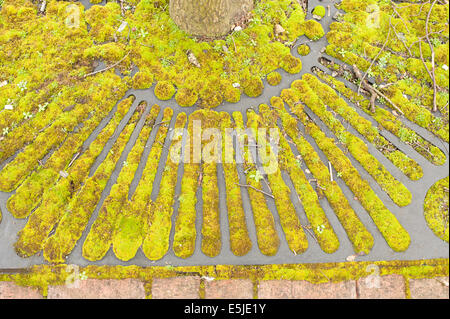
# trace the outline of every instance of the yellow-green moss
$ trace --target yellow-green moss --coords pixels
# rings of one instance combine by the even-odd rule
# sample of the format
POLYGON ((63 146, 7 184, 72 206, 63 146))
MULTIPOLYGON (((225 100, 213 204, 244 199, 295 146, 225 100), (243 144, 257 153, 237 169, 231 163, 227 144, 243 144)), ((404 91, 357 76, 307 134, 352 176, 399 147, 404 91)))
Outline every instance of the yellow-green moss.
POLYGON ((306 44, 302 44, 297 47, 297 51, 299 55, 304 56, 308 55, 310 52, 310 47, 306 44))
POLYGON ((449 177, 446 177, 433 185, 428 191, 425 199, 424 206, 424 214, 428 225, 437 236, 448 243, 449 241, 449 177))
POLYGON ((270 86, 276 86, 281 82, 282 78, 281 74, 278 72, 275 71, 270 73, 267 76, 267 80, 270 86))
MULTIPOLYGON (((121 139, 115 143, 105 159, 99 166, 93 175, 84 181, 83 185, 79 191, 70 201, 64 209, 64 214, 57 226, 54 233, 44 242, 43 251, 44 258, 48 261, 54 263, 63 263, 67 257, 71 252, 80 238, 90 219, 91 215, 100 199, 101 194, 117 164, 124 164, 122 163, 117 163, 128 141, 127 139, 121 139)), ((142 150, 145 146, 146 138, 151 133, 146 127, 141 133, 144 140, 134 145, 142 150)))
MULTIPOLYGON (((276 110, 278 115, 281 119, 284 131, 296 146, 301 156, 296 163, 298 167, 302 167, 303 160, 317 181, 317 192, 320 194, 324 193, 339 220, 343 226, 354 248, 355 252, 360 252, 369 253, 374 243, 373 237, 363 224, 349 203, 336 181, 331 182, 331 177, 327 166, 321 161, 319 156, 312 147, 300 133, 297 126, 297 121, 285 111, 283 99, 274 96, 271 100, 271 104, 276 110)), ((304 191, 311 187, 308 182, 303 177, 303 184, 307 187, 297 187, 299 194, 305 196, 305 202, 312 199, 314 204, 314 198, 313 193, 304 191)), ((324 229, 320 225, 325 224, 316 217, 319 222, 314 224, 313 231, 319 234, 320 239, 324 229)), ((294 179, 294 175, 290 174, 295 186, 302 182, 301 178, 294 179)), ((326 220, 326 215, 321 217, 326 220)), ((293 165, 291 170, 295 169, 293 165)))
POLYGON ((263 91, 264 87, 263 83, 261 79, 256 77, 252 77, 244 80, 243 85, 245 94, 249 96, 250 97, 257 97, 261 95, 263 91))
POLYGON ((179 88, 175 97, 175 98, 178 104, 183 107, 189 107, 194 105, 197 101, 198 97, 197 93, 193 89, 185 88, 179 88))
POLYGON ((181 185, 181 192, 178 198, 179 203, 178 213, 175 224, 175 232, 173 246, 173 250, 176 256, 182 258, 187 258, 191 256, 195 249, 195 241, 197 234, 195 225, 196 215, 196 208, 197 198, 196 193, 199 186, 199 181, 201 166, 199 162, 194 162, 193 145, 193 139, 201 140, 201 136, 193 136, 193 120, 202 120, 201 111, 197 111, 189 116, 188 132, 191 138, 190 142, 184 150, 185 157, 184 168, 181 185))
MULTIPOLYGON (((380 276, 397 274, 404 277, 406 282, 410 279, 432 278, 445 276, 449 275, 449 259, 433 259, 429 260, 405 261, 346 262, 336 263, 308 264, 253 265, 241 266, 222 265, 212 266, 160 267, 118 266, 88 266, 79 268, 77 280, 90 279, 137 279, 150 284, 154 278, 170 278, 188 275, 202 277, 212 277, 216 280, 243 279, 250 280, 254 283, 266 280, 301 280, 313 283, 338 282, 362 279, 372 274, 368 269, 368 265, 378 267, 380 276)), ((0 281, 11 281, 21 286, 37 288, 46 297, 49 285, 64 285, 69 277, 73 275, 73 269, 64 265, 52 266, 46 265, 32 266, 27 271, 0 275, 0 281)), ((410 291, 406 291, 407 296, 410 291)))
MULTIPOLYGON (((285 170, 288 172, 303 206, 306 215, 310 224, 305 227, 310 227, 323 251, 327 253, 334 253, 339 247, 339 241, 334 231, 319 202, 319 198, 301 169, 285 137, 280 133, 279 148, 279 167, 274 174, 268 174, 269 183, 272 185, 275 201, 282 225, 291 248, 296 254, 303 252, 294 250, 293 248, 305 249, 305 246, 294 247, 288 239, 291 239, 299 244, 306 239, 303 230, 299 235, 295 230, 303 228, 295 214, 295 208, 292 203, 291 198, 291 191, 284 182, 281 174, 281 170, 285 170)), ((266 128, 274 128, 277 122, 278 116, 275 110, 271 111, 267 105, 262 104, 259 108, 259 112, 262 120, 266 128)), ((275 161, 276 159, 270 159, 275 161)))
POLYGON ((153 128, 157 116, 160 110, 159 106, 154 105, 148 115, 144 126, 135 145, 130 152, 126 160, 127 165, 123 165, 116 182, 112 187, 110 193, 103 203, 96 220, 94 222, 84 242, 82 251, 83 257, 91 261, 99 260, 103 258, 111 247, 113 235, 117 219, 122 209, 128 198, 129 189, 137 169, 148 138, 153 128))
POLYGON ((303 106, 288 99, 288 103, 292 110, 297 116, 305 127, 307 133, 311 135, 319 147, 325 154, 333 166, 340 174, 343 179, 372 218, 375 224, 391 248, 395 251, 405 251, 409 246, 411 240, 409 235, 396 218, 385 206, 366 181, 362 179, 359 173, 353 166, 348 158, 336 145, 336 141, 326 136, 315 123, 309 120, 303 111, 303 106))
POLYGON ((159 81, 156 85, 154 91, 155 94, 158 99, 163 100, 169 100, 172 98, 176 91, 174 87, 170 82, 166 81, 159 81))
POLYGON ((260 178, 259 169, 255 167, 251 152, 244 145, 248 144, 248 138, 244 132, 245 129, 242 114, 239 112, 234 112, 233 116, 238 136, 238 144, 241 155, 245 162, 244 166, 247 173, 246 183, 253 187, 246 187, 249 196, 255 224, 257 236, 258 246, 260 250, 264 255, 271 256, 276 254, 280 244, 280 240, 276 230, 274 218, 267 205, 265 195, 255 189, 261 190, 262 188, 260 178))
POLYGON ((280 67, 284 69, 287 72, 291 74, 299 73, 302 69, 302 63, 300 59, 289 54, 284 56, 280 64, 280 67))
POLYGON ((412 180, 417 180, 423 177, 423 172, 418 163, 409 157, 381 135, 376 127, 373 127, 369 121, 362 117, 341 98, 336 93, 332 88, 322 83, 315 77, 307 73, 304 77, 308 84, 326 104, 347 121, 362 135, 394 164, 412 180))
POLYGON ((135 74, 132 80, 133 82, 133 88, 136 89, 147 89, 151 87, 154 81, 153 74, 147 71, 143 71, 141 70, 135 74))
POLYGON ((169 128, 168 122, 172 119, 173 112, 171 108, 164 108, 162 123, 157 126, 158 130, 140 180, 138 185, 130 201, 127 201, 115 226, 112 243, 114 252, 117 258, 124 261, 127 261, 133 258, 142 244, 145 237, 148 231, 149 221, 153 219, 151 208, 151 196, 153 189, 153 185, 157 171, 160 157, 162 152, 169 128))
MULTIPOLYGON (((361 107, 361 109, 372 116, 372 118, 376 120, 381 127, 389 131, 400 138, 403 142, 408 144, 420 154, 436 165, 441 165, 445 163, 446 157, 444 153, 438 148, 407 127, 390 112, 380 107, 376 107, 376 113, 371 113, 369 109, 369 101, 352 90, 346 87, 344 83, 316 69, 315 74, 352 102, 361 107)), ((414 180, 414 173, 412 172, 409 176, 414 180)), ((402 166, 404 170, 408 170, 408 166, 402 166)))
MULTIPOLYGON (((64 215, 64 209, 69 202, 71 198, 80 188, 86 177, 87 178, 91 167, 120 122, 124 115, 122 112, 116 112, 113 118, 90 146, 88 150, 81 156, 69 170, 67 178, 60 178, 53 187, 46 189, 42 197, 42 203, 30 216, 26 225, 18 234, 18 239, 15 245, 16 252, 21 256, 32 256, 41 250, 44 242, 47 238, 51 231, 64 215)), ((122 145, 127 141, 135 126, 140 115, 139 112, 135 112, 117 139, 117 144, 122 145)))
MULTIPOLYGON (((308 85, 304 80, 295 80, 291 86, 298 91, 301 101, 305 103, 327 126, 336 136, 341 144, 346 146, 348 150, 355 158, 371 175, 383 189, 393 200, 398 206, 406 206, 411 202, 412 196, 411 192, 401 183, 395 179, 385 167, 369 152, 366 144, 356 136, 348 132, 339 120, 334 117, 332 113, 327 110, 327 107, 319 97, 308 85)), ((309 78, 306 74, 304 78, 309 78)))
POLYGON ((225 180, 227 207, 230 236, 230 250, 237 256, 244 256, 252 249, 252 243, 249 236, 245 213, 243 207, 242 196, 239 185, 239 178, 236 163, 236 153, 233 147, 233 138, 231 132, 226 130, 233 128, 230 115, 224 111, 220 115, 220 125, 223 137, 224 137, 222 149, 222 160, 225 180), (231 160, 226 156, 232 156, 231 160))
POLYGON ((320 5, 317 6, 313 9, 312 14, 322 18, 325 16, 326 12, 326 10, 324 6, 320 5))
POLYGON ((304 25, 305 35, 310 39, 314 41, 316 41, 323 37, 325 34, 324 30, 321 24, 318 22, 314 20, 309 20, 304 23, 304 25))
MULTIPOLYGON (((177 181, 177 172, 181 157, 181 148, 180 144, 183 136, 181 134, 173 136, 169 152, 170 156, 166 163, 160 186, 160 190, 157 199, 151 203, 150 214, 152 220, 142 246, 143 251, 147 258, 151 260, 157 260, 163 258, 169 249, 169 239, 172 226, 171 218, 173 211, 173 205, 175 201, 175 189, 177 181)), ((174 129, 179 130, 184 128, 186 124, 187 118, 184 113, 180 113, 177 117, 174 129)))

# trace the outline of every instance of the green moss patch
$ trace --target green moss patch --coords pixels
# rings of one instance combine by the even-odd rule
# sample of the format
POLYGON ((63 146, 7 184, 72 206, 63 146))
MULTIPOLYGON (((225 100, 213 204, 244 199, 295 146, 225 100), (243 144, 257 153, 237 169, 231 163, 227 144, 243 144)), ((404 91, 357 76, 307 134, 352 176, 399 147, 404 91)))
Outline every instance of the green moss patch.
POLYGON ((430 227, 437 236, 448 243, 449 241, 449 176, 439 181, 432 186, 427 193, 424 204, 424 210, 425 218, 429 227, 430 227))

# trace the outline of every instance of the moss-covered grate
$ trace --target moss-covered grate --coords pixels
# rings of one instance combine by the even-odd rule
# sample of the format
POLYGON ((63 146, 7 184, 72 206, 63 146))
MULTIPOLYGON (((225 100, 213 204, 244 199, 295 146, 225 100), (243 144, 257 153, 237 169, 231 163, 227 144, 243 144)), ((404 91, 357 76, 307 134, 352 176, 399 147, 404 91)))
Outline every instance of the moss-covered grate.
MULTIPOLYGON (((5 0, 0 15, 0 84, 0 204, 2 221, 0 225, 0 268, 24 267, 45 262, 87 265, 190 265, 331 262, 357 259, 366 261, 448 258, 448 96, 448 26, 441 22, 448 18, 448 7, 432 0, 406 4, 387 1, 310 1, 306 14, 297 0, 258 1, 247 24, 222 38, 206 42, 183 33, 169 18, 165 1, 133 0, 95 5, 80 2, 48 1, 42 13, 38 1, 5 0), (225 138, 228 128, 251 134, 221 139, 217 146, 223 163, 208 162, 208 154, 201 154, 199 162, 184 163, 181 159, 191 156, 197 146, 182 136, 171 136, 175 130, 184 128, 195 138, 194 122, 202 121, 202 130, 215 127, 225 138), (278 149, 273 143, 262 143, 259 128, 279 129, 278 149), (274 159, 278 167, 269 174, 263 159, 274 159), (79 14, 79 26, 68 27, 68 19, 79 14), (226 148, 233 145, 232 162, 226 162, 226 148), (173 152, 179 155, 180 161, 172 161, 173 152)), ((213 135, 199 143, 202 149, 211 143, 213 135)))

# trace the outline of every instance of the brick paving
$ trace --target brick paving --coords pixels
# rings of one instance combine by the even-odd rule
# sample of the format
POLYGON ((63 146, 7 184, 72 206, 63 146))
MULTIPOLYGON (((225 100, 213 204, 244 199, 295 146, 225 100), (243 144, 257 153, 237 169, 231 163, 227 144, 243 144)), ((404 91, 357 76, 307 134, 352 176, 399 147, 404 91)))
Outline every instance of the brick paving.
POLYGON ((219 281, 210 281, 205 283, 205 299, 253 299, 253 285, 252 281, 248 280, 221 280, 219 281))
POLYGON ((293 284, 293 289, 292 293, 294 299, 356 299, 356 281, 350 281, 334 283, 329 283, 313 284, 309 282, 305 281, 294 281, 293 284))
MULTIPOLYGON (((407 285, 403 276, 397 275, 390 275, 377 278, 368 277, 353 281, 330 283, 312 284, 306 281, 295 281, 281 280, 261 281, 258 285, 257 298, 262 299, 350 299, 358 298, 365 299, 399 299, 406 298, 407 285)), ((142 299, 146 297, 144 282, 136 279, 112 280, 106 280, 86 279, 70 285, 54 286, 48 286, 48 299, 142 299)), ((200 288, 201 278, 193 276, 158 279, 154 278, 151 284, 151 298, 156 299, 198 299, 200 295, 200 288)), ((218 280, 216 281, 205 281, 204 290, 204 298, 209 299, 252 299, 254 294, 252 280, 218 280)), ((409 279, 409 290, 411 298, 426 299, 449 299, 448 277, 438 277, 431 279, 409 279)), ((40 292, 34 288, 19 286, 11 282, 0 282, 0 299, 38 299, 43 298, 40 292)))
POLYGON ((152 299, 199 299, 200 281, 199 277, 186 276, 188 277, 178 277, 162 279, 157 278, 153 279, 152 290, 152 299))
POLYGON ((43 298, 41 294, 38 290, 33 288, 27 287, 23 287, 19 286, 14 283, 10 282, 0 282, 0 299, 41 299, 43 298))
POLYGON ((388 276, 376 277, 368 277, 362 278, 358 280, 358 294, 360 299, 402 299, 406 298, 406 290, 404 277, 400 275, 386 275, 388 276))
POLYGON ((68 286, 64 285, 60 286, 49 286, 47 299, 145 299, 146 296, 143 282, 135 279, 113 280, 105 280, 90 279, 86 280, 80 280, 68 286))
POLYGON ((410 287, 411 299, 449 299, 449 288, 448 284, 449 282, 449 277, 438 277, 431 279, 410 279, 409 283, 410 287))

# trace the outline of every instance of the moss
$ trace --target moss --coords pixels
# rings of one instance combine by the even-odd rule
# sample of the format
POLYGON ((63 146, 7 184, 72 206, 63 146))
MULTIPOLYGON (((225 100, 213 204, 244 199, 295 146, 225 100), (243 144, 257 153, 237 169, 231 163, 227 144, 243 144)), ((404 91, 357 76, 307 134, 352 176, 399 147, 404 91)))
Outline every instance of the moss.
POLYGON ((248 138, 244 132, 244 125, 242 115, 240 112, 234 112, 233 116, 238 136, 238 143, 240 153, 245 162, 244 166, 247 173, 246 183, 251 186, 247 188, 256 228, 258 246, 260 250, 264 255, 271 256, 275 255, 277 252, 280 244, 280 240, 276 230, 274 218, 267 205, 265 195, 258 191, 262 189, 261 180, 256 176, 261 176, 261 174, 257 174, 258 169, 254 165, 254 160, 248 148, 243 146, 248 142, 248 138))
POLYGON ((293 56, 289 54, 289 55, 284 56, 280 64, 281 69, 282 68, 287 72, 291 74, 299 73, 300 72, 302 68, 302 64, 300 59, 293 56))
MULTIPOLYGON (((169 240, 171 229, 171 218, 173 211, 173 205, 175 201, 175 189, 177 182, 177 172, 181 157, 181 149, 180 144, 182 140, 182 135, 180 134, 173 137, 170 148, 169 153, 171 157, 167 160, 160 186, 160 190, 155 202, 151 202, 150 215, 152 218, 148 231, 144 239, 142 249, 147 258, 151 260, 157 260, 163 258, 169 249, 169 240)), ((185 114, 181 113, 177 117, 174 129, 179 130, 184 128, 186 124, 187 118, 185 114)))
MULTIPOLYGON (((94 116, 86 121, 85 125, 77 132, 70 136, 65 142, 48 160, 44 167, 40 167, 37 171, 33 172, 7 201, 8 209, 16 218, 26 218, 38 204, 46 187, 50 186, 58 179, 61 170, 66 170, 68 165, 79 157, 82 152, 82 144, 89 136, 98 125, 106 113, 108 105, 105 103, 105 110, 101 111, 100 107, 94 116)), ((118 108, 129 107, 133 101, 132 96, 121 102, 118 108)))
POLYGON ((333 89, 319 81, 318 79, 311 75, 308 74, 303 77, 308 83, 308 84, 326 104, 350 124, 363 136, 392 162, 396 166, 411 179, 414 180, 422 179, 423 173, 422 169, 417 162, 410 158, 380 134, 378 128, 372 126, 369 120, 367 120, 362 117, 341 98, 337 95, 333 89))
POLYGON ((275 71, 276 72, 272 72, 267 75, 267 80, 270 86, 276 86, 281 82, 282 78, 281 74, 275 71))
MULTIPOLYGON (((51 231, 55 226, 65 215, 65 207, 70 202, 71 198, 80 188, 85 178, 87 178, 92 164, 103 149, 110 136, 113 134, 123 116, 118 111, 115 117, 101 133, 87 151, 75 164, 68 172, 69 176, 66 178, 61 178, 55 185, 44 192, 41 205, 31 214, 25 227, 19 232, 17 241, 15 245, 16 252, 21 256, 32 256, 41 250, 44 243, 51 231)), ((136 124, 139 117, 139 112, 135 112, 119 136, 117 140, 118 145, 123 145, 129 138, 136 124)))
POLYGON ((195 226, 197 196, 196 196, 199 180, 201 167, 199 162, 194 162, 193 145, 193 139, 201 140, 201 136, 193 136, 193 120, 201 120, 201 112, 195 111, 189 118, 188 130, 191 140, 184 150, 184 171, 181 183, 181 192, 178 198, 179 204, 178 213, 175 224, 175 232, 173 246, 173 250, 176 256, 182 258, 187 258, 191 256, 195 249, 195 241, 197 234, 195 226))
POLYGON ((196 103, 198 98, 197 94, 194 90, 187 88, 180 88, 177 93, 175 97, 176 100, 179 105, 183 107, 188 107, 192 106, 196 103))
MULTIPOLYGON (((281 170, 286 170, 289 174, 302 204, 310 225, 306 226, 311 228, 322 250, 327 253, 334 253, 339 247, 339 241, 320 204, 316 193, 309 183, 305 175, 299 166, 297 160, 291 150, 288 142, 282 134, 280 134, 279 168, 272 174, 268 174, 268 178, 274 195, 278 213, 280 214, 281 223, 285 232, 290 247, 295 254, 305 252, 307 245, 301 242, 306 242, 306 238, 299 220, 295 214, 296 210, 291 201, 291 191, 284 182, 281 174, 281 170), (295 242, 297 246, 293 246, 292 242, 295 242)), ((267 105, 260 105, 259 110, 264 124, 266 128, 272 128, 276 125, 278 116, 274 110, 272 113, 267 105)), ((270 159, 274 161, 277 159, 270 159)))
POLYGON ((223 91, 223 97, 225 100, 226 101, 230 103, 236 103, 240 101, 241 93, 240 89, 234 87, 230 85, 229 85, 225 87, 223 91))
POLYGON ((371 175, 396 204, 400 206, 406 206, 411 202, 412 196, 410 192, 403 184, 396 180, 378 160, 374 156, 369 153, 367 146, 362 140, 347 131, 341 123, 328 111, 326 106, 323 102, 311 88, 307 84, 304 80, 298 80, 293 82, 292 87, 298 90, 301 101, 305 103, 326 125, 336 136, 341 144, 346 146, 348 150, 355 158, 371 175))
MULTIPOLYGON (((406 282, 412 279, 432 278, 445 276, 449 275, 449 259, 432 259, 430 260, 404 261, 346 262, 336 263, 302 264, 258 265, 236 266, 228 265, 206 266, 168 267, 110 266, 97 266, 93 265, 79 268, 79 274, 91 279, 136 279, 150 284, 154 278, 171 278, 189 275, 201 277, 213 277, 217 280, 240 279, 251 280, 254 284, 267 280, 302 280, 316 284, 330 282, 355 281, 369 276, 368 265, 375 265, 379 270, 380 276, 395 275, 403 276, 406 282)), ((0 275, 0 281, 10 281, 22 286, 37 288, 46 297, 49 285, 64 285, 69 276, 73 276, 73 270, 65 265, 52 266, 46 265, 32 266, 27 272, 0 275)))
POLYGON ((244 90, 245 94, 249 96, 250 97, 257 97, 261 95, 263 91, 264 87, 264 85, 261 79, 256 77, 252 77, 244 80, 243 85, 244 90))
MULTIPOLYGON (((336 181, 332 181, 328 167, 321 161, 319 156, 311 145, 302 135, 298 128, 296 120, 285 110, 283 100, 278 97, 273 97, 270 104, 275 108, 283 126, 283 133, 287 134, 286 138, 288 137, 292 139, 290 143, 295 145, 301 156, 297 161, 297 166, 300 167, 305 163, 317 181, 317 190, 319 194, 324 193, 353 245, 355 252, 360 252, 369 253, 374 243, 373 237, 363 224, 349 203, 336 181)), ((298 187, 298 193, 301 194, 309 187, 298 187)), ((295 185, 301 181, 301 179, 293 179, 295 185)), ((315 226, 317 232, 317 226, 324 223, 320 223, 315 226)), ((302 183, 308 186, 310 183, 302 183)))
POLYGON ((226 130, 233 128, 231 118, 228 113, 222 112, 220 115, 220 124, 222 135, 224 138, 222 146, 222 160, 225 180, 226 192, 226 198, 230 236, 230 250, 237 256, 244 256, 252 249, 252 243, 249 236, 245 213, 243 208, 242 197, 239 185, 239 179, 236 162, 236 153, 233 147, 233 137, 230 131, 226 130), (231 155, 231 159, 227 157, 231 155))
POLYGON ((147 71, 138 71, 134 76, 132 80, 133 82, 133 88, 136 89, 146 89, 151 87, 154 81, 153 74, 147 71))
MULTIPOLYGON (((253 137, 248 136, 249 143, 258 145, 258 154, 264 166, 270 166, 270 172, 264 171, 267 175, 267 182, 272 192, 280 219, 281 224, 287 240, 289 247, 294 254, 300 254, 306 251, 308 246, 308 242, 305 234, 297 215, 294 207, 290 199, 290 190, 284 182, 277 164, 277 160, 270 146, 271 145, 266 145, 265 136, 263 139, 255 134, 253 137), (273 170, 271 165, 277 165, 277 169, 273 170), (265 153, 269 151, 269 155, 265 153)), ((252 129, 253 132, 257 132, 260 127, 259 123, 260 119, 256 113, 252 111, 247 111, 247 127, 252 129)))
MULTIPOLYGON (((416 150, 420 154, 436 165, 441 165, 445 162, 446 156, 441 150, 417 134, 405 125, 391 113, 377 106, 376 111, 373 115, 369 109, 369 101, 356 93, 352 90, 346 87, 344 83, 316 69, 315 72, 319 77, 352 102, 361 107, 362 110, 371 115, 373 119, 377 121, 381 128, 383 128, 389 131, 396 136, 401 137, 402 141, 406 143, 416 150)), ((408 170, 410 166, 409 165, 403 170, 408 170)), ((411 178, 414 179, 414 174, 410 174, 411 178)))
MULTIPOLYGON (((448 34, 448 27, 440 21, 448 20, 448 8, 444 5, 435 4, 431 13, 428 18, 430 3, 425 11, 421 4, 417 3, 410 6, 399 6, 394 13, 391 6, 385 5, 380 7, 378 26, 373 28, 372 23, 366 24, 363 20, 372 19, 368 14, 364 4, 359 4, 355 6, 353 2, 347 2, 345 6, 347 13, 341 23, 333 23, 327 37, 331 44, 327 48, 327 53, 351 65, 356 64, 360 70, 367 71, 371 60, 377 57, 370 69, 370 74, 380 83, 392 83, 389 87, 381 91, 404 113, 406 118, 425 128, 444 140, 448 142, 448 121, 443 122, 436 118, 430 111, 433 106, 433 95, 432 80, 425 68, 431 69, 431 51, 429 46, 423 38, 423 33, 426 21, 429 17, 429 28, 435 32, 443 34, 448 34), (392 37, 386 42, 386 35, 393 25, 396 29, 396 33, 409 34, 404 38, 392 37), (415 82, 421 82, 422 89, 419 94, 410 94, 415 82), (380 51, 379 43, 386 43, 384 53, 380 51), (404 17, 416 16, 421 18, 411 20, 404 17)), ((441 53, 445 47, 440 38, 431 36, 430 40, 435 48, 435 78, 438 86, 448 86, 448 76, 439 65, 448 59, 448 54, 441 53)), ((441 99, 438 93, 437 102, 437 107, 444 114, 448 114, 447 99, 441 99)), ((390 103, 381 99, 382 103, 389 107, 390 103)), ((424 153, 424 150, 418 152, 424 153)))
MULTIPOLYGON (((409 235, 396 218, 386 207, 370 187, 368 183, 362 179, 358 172, 352 165, 350 161, 340 149, 336 145, 334 139, 329 138, 310 120, 306 116, 301 105, 292 100, 288 99, 288 103, 294 113, 299 119, 305 127, 306 132, 312 136, 321 150, 325 153, 333 167, 340 173, 342 178, 356 196, 371 217, 390 247, 396 251, 403 251, 407 249, 411 240, 409 235)), ((281 96, 285 95, 283 91, 281 96)))
POLYGON ((448 243, 449 241, 449 209, 449 177, 447 177, 437 182, 428 190, 424 203, 424 214, 428 225, 437 236, 448 243))
POLYGON ((313 9, 312 14, 322 18, 325 16, 326 12, 326 10, 324 6, 320 5, 317 6, 313 9))
MULTIPOLYGON (((62 263, 71 252, 80 238, 90 219, 91 215, 100 199, 101 194, 116 166, 122 164, 117 162, 129 140, 123 139, 117 141, 113 146, 106 159, 102 162, 93 175, 86 180, 80 190, 71 200, 65 208, 65 212, 54 232, 45 242, 43 247, 44 257, 47 261, 54 263, 62 263)), ((145 145, 145 141, 137 144, 142 150, 145 145)), ((145 129, 141 134, 148 136, 149 132, 145 129)))
POLYGON ((155 94, 158 99, 163 100, 168 100, 172 98, 176 91, 174 87, 170 82, 166 81, 159 81, 156 85, 154 91, 155 94))
POLYGON ((314 41, 316 41, 323 37, 325 34, 324 30, 321 24, 318 22, 314 20, 309 20, 304 23, 304 25, 305 35, 310 39, 314 41))
POLYGON ((153 185, 157 171, 161 154, 164 146, 164 142, 167 137, 167 133, 169 128, 167 122, 170 122, 173 112, 171 108, 164 108, 162 123, 158 126, 158 130, 140 180, 138 185, 130 201, 126 202, 121 214, 117 221, 113 234, 113 250, 117 258, 123 261, 127 261, 133 258, 142 244, 145 237, 148 231, 148 226, 153 218, 153 212, 151 209, 151 196, 153 189, 153 185))
POLYGON ((298 46, 297 49, 298 54, 302 56, 307 56, 310 52, 310 47, 306 44, 302 44, 298 46))
POLYGON ((141 132, 137 141, 130 152, 126 160, 127 165, 122 167, 116 182, 112 187, 110 193, 103 203, 96 220, 94 222, 83 244, 82 254, 87 260, 94 261, 100 260, 106 255, 112 244, 113 234, 117 220, 123 207, 127 200, 130 186, 136 172, 148 138, 153 129, 156 118, 160 110, 159 106, 154 105, 146 119, 145 125, 141 132))
MULTIPOLYGON (((202 177, 200 182, 202 187, 203 213, 202 228, 202 242, 201 247, 204 254, 209 257, 216 257, 220 252, 222 247, 219 208, 219 196, 217 174, 217 165, 220 161, 220 154, 214 150, 218 150, 221 146, 215 135, 211 135, 208 139, 202 138, 202 177), (208 147, 216 144, 210 149, 208 147)), ((212 111, 203 112, 202 129, 216 129, 220 127, 219 117, 219 113, 212 111)))

